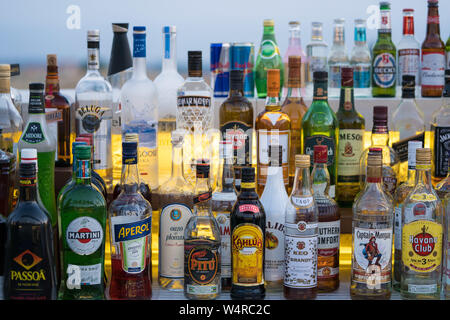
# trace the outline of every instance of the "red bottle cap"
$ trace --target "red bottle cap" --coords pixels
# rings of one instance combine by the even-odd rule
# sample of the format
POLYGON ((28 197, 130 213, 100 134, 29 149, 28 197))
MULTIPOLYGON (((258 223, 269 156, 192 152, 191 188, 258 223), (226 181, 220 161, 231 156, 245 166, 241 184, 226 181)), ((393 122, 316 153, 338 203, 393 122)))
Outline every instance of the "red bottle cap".
POLYGON ((90 142, 91 144, 91 140, 87 137, 77 137, 75 140, 75 141, 80 142, 85 142, 87 145, 91 145, 90 142))
POLYGON ((89 145, 92 145, 93 143, 93 135, 88 133, 82 133, 84 134, 80 134, 79 137, 82 137, 90 139, 88 140, 90 141, 86 143, 89 145))

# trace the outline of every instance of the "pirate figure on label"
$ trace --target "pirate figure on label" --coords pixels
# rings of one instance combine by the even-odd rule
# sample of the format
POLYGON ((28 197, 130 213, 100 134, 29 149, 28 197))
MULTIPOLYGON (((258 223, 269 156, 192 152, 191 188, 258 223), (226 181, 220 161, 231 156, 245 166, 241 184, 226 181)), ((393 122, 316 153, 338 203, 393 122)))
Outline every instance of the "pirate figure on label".
POLYGON ((369 261, 369 266, 373 264, 377 265, 381 267, 379 262, 381 258, 382 255, 378 248, 378 245, 377 245, 375 236, 372 236, 367 244, 362 244, 360 245, 364 245, 363 254, 365 258, 369 261), (375 257, 376 259, 375 263, 373 263, 374 259, 375 257))

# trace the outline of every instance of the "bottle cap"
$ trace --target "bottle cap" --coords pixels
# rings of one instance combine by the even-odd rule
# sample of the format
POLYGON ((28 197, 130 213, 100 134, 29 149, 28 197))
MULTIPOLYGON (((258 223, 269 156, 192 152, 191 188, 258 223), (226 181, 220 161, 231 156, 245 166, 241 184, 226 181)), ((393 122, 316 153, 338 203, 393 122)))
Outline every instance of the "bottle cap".
POLYGON ((188 51, 188 72, 190 77, 201 77, 202 75, 202 51, 188 51))
POLYGON ((82 142, 87 145, 90 145, 90 139, 87 137, 77 137, 75 140, 75 142, 82 142))
POLYGON ((205 159, 198 159, 196 165, 196 177, 199 178, 207 178, 209 177, 210 167, 209 160, 205 159))
POLYGON ((374 106, 373 111, 373 118, 374 124, 377 123, 381 123, 385 125, 387 124, 388 118, 388 107, 386 106, 374 106))
POLYGON ((75 150, 76 146, 81 145, 86 145, 88 144, 84 141, 75 141, 73 142, 72 143, 72 150, 75 150))
POLYGON ((91 146, 85 145, 78 145, 80 146, 76 146, 74 152, 75 157, 79 160, 90 160, 91 154, 91 146))
POLYGON ((34 178, 36 175, 36 163, 34 162, 21 162, 19 166, 19 171, 20 177, 25 178, 34 178))
POLYGON ((295 167, 298 168, 309 168, 310 166, 310 155, 305 155, 301 154, 299 155, 295 155, 295 167))
POLYGON ((410 8, 407 8, 403 9, 403 11, 404 13, 409 12, 414 12, 414 9, 410 8))
POLYGON ((90 42, 99 42, 100 40, 100 31, 97 29, 93 29, 95 30, 88 30, 87 33, 87 41, 90 42))
POLYGON ((29 101, 28 110, 29 114, 36 114, 45 113, 44 94, 43 89, 44 91, 44 84, 42 83, 30 83, 29 86, 29 90, 30 92, 29 97, 29 101))
POLYGON ((432 154, 430 148, 419 148, 417 149, 416 150, 416 166, 418 167, 421 165, 430 165, 431 163, 432 154))
POLYGON ((295 88, 299 88, 301 85, 301 57, 299 56, 289 56, 288 59, 288 87, 295 88))
POLYGON ((22 148, 21 151, 20 156, 21 162, 29 163, 30 162, 36 162, 37 160, 37 149, 31 148, 22 148))
POLYGON ((291 21, 287 24, 290 26, 300 26, 300 22, 298 21, 291 21))
POLYGON ((328 79, 328 73, 325 71, 315 71, 313 74, 313 81, 327 81, 328 79))
POLYGON ((250 183, 255 182, 255 168, 251 167, 243 167, 241 173, 242 171, 242 178, 241 182, 244 183, 250 183))
POLYGON ((391 2, 383 1, 379 3, 380 9, 381 10, 389 10, 391 5, 390 3, 391 2))
POLYGON ((277 97, 279 96, 280 86, 280 70, 278 69, 268 69, 267 72, 267 95, 270 97, 277 97))
POLYGON ((125 142, 134 142, 138 143, 139 139, 139 138, 138 134, 134 133, 126 133, 125 136, 125 142))
POLYGON ((349 67, 342 67, 341 70, 341 86, 344 87, 353 87, 354 83, 352 82, 354 81, 353 74, 353 68, 349 67))
POLYGON ((328 150, 327 146, 323 145, 315 145, 314 148, 314 163, 327 163, 328 159, 328 150))
POLYGON ((10 78, 11 74, 11 68, 9 64, 0 64, 0 78, 10 78))
POLYGON ((146 31, 146 27, 144 26, 134 26, 133 29, 133 33, 145 33, 146 31))
POLYGON ((57 65, 57 58, 56 54, 47 54, 47 65, 48 67, 52 66, 56 67, 57 65))
POLYGON ((234 69, 230 71, 230 89, 235 90, 243 90, 244 85, 243 78, 243 70, 240 70, 234 69))
POLYGON ((128 32, 129 24, 127 23, 112 23, 112 29, 114 33, 126 33, 128 32))
POLYGON ((162 33, 166 34, 167 33, 176 33, 176 26, 164 26, 162 29, 162 33))
POLYGON ((79 134, 79 137, 85 138, 89 139, 88 140, 87 144, 91 146, 93 145, 93 134, 89 133, 82 133, 84 134, 79 134))
POLYGON ((272 19, 264 19, 263 24, 264 27, 269 26, 274 26, 274 20, 272 19))

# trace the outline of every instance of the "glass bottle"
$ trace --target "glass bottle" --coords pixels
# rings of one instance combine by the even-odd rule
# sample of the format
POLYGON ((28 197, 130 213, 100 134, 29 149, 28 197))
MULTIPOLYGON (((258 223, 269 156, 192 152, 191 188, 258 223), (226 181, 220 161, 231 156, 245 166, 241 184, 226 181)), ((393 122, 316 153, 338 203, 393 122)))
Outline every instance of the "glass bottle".
POLYGON ((438 6, 438 0, 428 0, 428 12, 426 37, 422 45, 422 52, 421 77, 422 97, 441 97, 444 87, 444 74, 446 65, 445 50, 445 45, 440 36, 440 26, 438 6))
POLYGON ((93 135, 93 148, 94 152, 93 161, 93 168, 104 180, 109 191, 112 185, 112 163, 111 140, 112 112, 112 88, 110 84, 99 72, 100 64, 99 45, 100 47, 100 34, 99 30, 87 30, 87 36, 88 56, 87 71, 86 75, 79 81, 75 89, 75 95, 76 131, 77 137, 81 134, 88 133, 93 135))
POLYGON ((390 3, 384 1, 380 3, 380 14, 381 20, 380 29, 378 29, 378 38, 372 49, 372 93, 373 97, 395 97, 396 91, 396 70, 397 66, 396 57, 396 48, 391 37, 392 32, 391 27, 391 14, 390 3))
POLYGON ((219 109, 219 121, 222 141, 230 141, 232 144, 232 157, 235 179, 235 186, 237 191, 240 191, 241 177, 241 170, 243 166, 250 166, 252 161, 253 120, 253 114, 254 112, 253 105, 244 95, 244 75, 242 70, 230 70, 230 91, 229 96, 221 105, 219 109))
POLYGON ((106 202, 102 194, 92 185, 90 172, 91 168, 91 146, 80 145, 75 148, 77 163, 76 184, 64 194, 58 205, 59 225, 62 261, 62 279, 58 299, 63 300, 100 300, 104 298, 104 277, 105 232, 107 212, 106 207, 106 202))
POLYGON ((441 181, 447 174, 447 164, 449 160, 450 150, 450 69, 445 71, 445 87, 441 103, 441 107, 432 114, 430 127, 431 135, 430 144, 433 153, 432 168, 432 181, 434 185, 441 181))
POLYGON ((448 40, 447 38, 446 47, 446 60, 447 64, 446 65, 446 69, 450 69, 450 34, 448 40))
POLYGON ((448 300, 450 299, 450 246, 449 242, 450 228, 450 196, 448 192, 444 199, 443 204, 445 204, 445 222, 444 229, 445 227, 444 236, 444 251, 443 249, 444 255, 445 263, 442 282, 443 282, 443 290, 445 299, 448 300))
POLYGON ((74 134, 72 131, 72 113, 68 99, 62 95, 61 96, 60 90, 58 73, 57 56, 53 54, 49 54, 47 57, 47 71, 45 87, 45 105, 46 117, 52 117, 51 121, 47 120, 47 124, 56 142, 55 167, 69 167, 71 158, 71 141, 74 140, 74 134))
MULTIPOLYGON (((300 88, 302 95, 306 94, 303 88, 306 87, 308 60, 306 55, 303 49, 301 44, 300 29, 300 21, 289 21, 289 41, 287 50, 284 55, 283 59, 284 69, 285 74, 289 75, 289 56, 300 56, 301 59, 300 64, 300 70, 298 74, 300 79, 298 84, 300 88)), ((283 86, 284 90, 283 97, 286 97, 288 90, 288 77, 284 77, 284 81, 283 86)))
POLYGON ((184 232, 188 221, 192 215, 193 203, 193 189, 191 184, 187 182, 184 177, 183 160, 183 141, 184 133, 180 130, 176 130, 171 133, 172 153, 172 171, 171 178, 160 186, 157 191, 159 195, 159 260, 158 278, 160 286, 165 289, 180 291, 184 289, 184 232))
POLYGON ((267 172, 267 179, 265 188, 260 200, 266 215, 265 248, 264 275, 266 283, 266 289, 269 291, 281 291, 284 277, 284 262, 285 258, 284 237, 284 226, 285 222, 286 206, 289 200, 284 184, 282 162, 282 146, 274 144, 269 146, 269 162, 267 172))
POLYGON ((266 217, 264 209, 255 190, 255 169, 252 167, 244 167, 242 170, 242 177, 241 190, 235 203, 232 210, 230 219, 231 243, 232 283, 230 293, 231 299, 245 300, 264 299, 265 295, 264 260, 265 262, 265 241, 266 217))
POLYGON ((231 245, 230 217, 233 206, 237 199, 237 194, 233 184, 234 180, 233 169, 232 145, 231 141, 226 140, 219 142, 219 159, 220 161, 217 179, 217 185, 212 195, 211 203, 213 215, 214 215, 219 227, 221 238, 221 287, 222 291, 229 291, 231 288, 231 245))
POLYGON ((339 257, 340 235, 340 215, 338 205, 328 194, 329 184, 330 184, 327 166, 327 148, 323 145, 316 145, 314 148, 314 167, 311 174, 311 183, 313 191, 313 197, 318 210, 318 238, 317 277, 317 283, 319 292, 330 292, 338 289, 339 285, 339 257))
POLYGON ((330 55, 328 58, 328 65, 329 95, 334 97, 339 95, 339 90, 341 86, 341 68, 349 65, 350 61, 349 60, 347 51, 345 43, 345 19, 340 18, 334 20, 333 25, 333 44, 331 48, 330 55))
POLYGON ((424 114, 417 104, 415 97, 415 80, 413 75, 404 75, 402 81, 402 99, 399 105, 393 114, 392 121, 392 147, 399 157, 399 169, 398 182, 400 183, 405 181, 407 177, 408 141, 415 140, 421 141, 425 144, 425 127, 424 114))
POLYGON ((423 141, 408 141, 408 173, 407 180, 401 184, 399 186, 395 191, 394 196, 394 265, 393 284, 393 288, 398 291, 400 290, 400 285, 402 265, 401 266, 402 258, 402 253, 401 249, 402 241, 402 208, 406 198, 415 186, 416 162, 416 150, 423 147, 423 141))
POLYGON ((328 103, 327 82, 327 72, 318 71, 314 73, 314 94, 312 103, 303 117, 301 127, 301 137, 303 153, 310 155, 312 160, 314 145, 322 144, 328 146, 328 160, 327 165, 330 175, 330 184, 329 195, 334 199, 337 174, 337 167, 336 150, 338 139, 338 131, 339 125, 335 114, 328 103))
POLYGON ((353 207, 352 234, 352 261, 351 272, 350 295, 352 299, 361 299, 365 300, 380 299, 389 299, 391 295, 392 275, 393 208, 391 200, 387 197, 382 185, 382 153, 373 153, 368 155, 367 164, 367 177, 364 187, 355 200, 353 207))
POLYGON ((360 158, 364 148, 365 118, 355 109, 354 92, 353 86, 355 77, 352 68, 344 67, 341 73, 342 78, 341 81, 342 85, 339 106, 336 116, 339 124, 339 138, 338 142, 336 196, 336 200, 341 207, 351 207, 355 197, 360 190, 359 179, 360 172, 359 165, 360 158))
POLYGON ((288 60, 288 69, 287 94, 285 99, 282 104, 281 111, 287 114, 291 122, 290 150, 289 151, 289 190, 292 188, 295 175, 295 158, 294 160, 296 154, 301 154, 301 125, 302 119, 308 109, 304 102, 301 91, 302 85, 301 71, 302 61, 300 56, 290 56, 288 60))
POLYGON ((211 300, 219 297, 221 290, 221 255, 220 251, 221 241, 219 227, 216 220, 212 214, 211 204, 212 190, 209 177, 210 165, 203 160, 197 162, 196 169, 196 184, 194 192, 194 211, 186 226, 184 234, 184 269, 185 273, 184 282, 184 294, 186 298, 196 300, 211 300))
POLYGON ((286 207, 285 233, 285 268, 283 284, 283 293, 285 299, 294 300, 315 299, 317 295, 317 270, 318 222, 318 210, 315 202, 313 198, 313 192, 310 179, 310 155, 296 155, 295 160, 296 171, 293 189, 286 207))
MULTIPOLYGON (((450 170, 447 170, 447 176, 437 184, 436 183, 435 190, 436 192, 439 197, 439 198, 443 203, 444 208, 445 208, 444 201, 444 199, 446 196, 450 191, 450 170)), ((448 162, 448 167, 450 167, 450 158, 448 162)))
MULTIPOLYGON (((62 196, 68 189, 73 187, 75 185, 76 177, 77 162, 76 158, 73 158, 72 167, 72 177, 65 184, 60 190, 56 200, 57 200, 57 205, 61 200, 62 196)), ((81 145, 86 145, 88 144, 84 141, 74 141, 72 144, 71 150, 75 150, 76 146, 81 145)), ((75 157, 75 153, 74 152, 73 157, 75 157)))
POLYGON ((264 30, 259 50, 257 56, 254 70, 255 74, 255 82, 258 98, 267 98, 268 80, 267 78, 269 69, 278 69, 280 74, 279 96, 281 93, 282 86, 284 82, 284 72, 285 72, 280 51, 275 38, 274 25, 274 20, 270 19, 265 19, 263 23, 264 30))
POLYGON ((152 209, 151 205, 142 195, 139 191, 140 179, 138 164, 138 143, 125 141, 122 145, 122 176, 121 180, 122 190, 117 199, 112 202, 109 208, 109 218, 111 237, 111 273, 106 292, 107 299, 115 300, 139 300, 150 299, 152 295, 151 278, 151 231, 152 209))
POLYGON ((18 204, 12 213, 8 216, 6 224, 5 262, 4 267, 4 299, 9 300, 56 300, 57 290, 57 284, 53 242, 53 232, 49 213, 37 202, 36 163, 21 163, 19 171, 20 176, 19 183, 20 187, 18 204))
POLYGON ((371 61, 371 54, 367 44, 366 37, 366 19, 355 19, 354 41, 355 43, 350 56, 350 65, 353 69, 354 81, 355 95, 357 96, 370 97, 371 93, 370 91, 371 61))
POLYGON ((408 299, 439 299, 441 291, 442 261, 443 235, 444 213, 441 202, 433 188, 431 181, 431 150, 428 148, 421 148, 416 150, 416 174, 414 187, 405 200, 402 209, 402 267, 400 289, 402 297, 408 299))
POLYGON ((267 96, 264 110, 258 115, 255 121, 255 125, 257 141, 257 185, 258 195, 262 195, 266 183, 267 175, 267 170, 269 162, 269 146, 273 144, 281 145, 283 154, 282 159, 283 175, 286 188, 288 187, 289 178, 288 174, 289 158, 289 144, 291 128, 291 122, 288 115, 281 111, 281 107, 279 99, 280 73, 279 69, 269 69, 267 72, 267 96))
MULTIPOLYGON (((5 254, 6 246, 5 248, 6 238, 6 220, 3 215, 0 214, 0 284, 1 288, 4 288, 4 276, 5 254)), ((4 300, 4 290, 0 290, 0 300, 4 300)))
POLYGON ((324 42, 323 37, 323 24, 320 22, 311 22, 311 42, 306 46, 308 62, 307 81, 308 88, 310 87, 307 93, 308 96, 312 95, 313 83, 313 75, 315 71, 327 71, 328 61, 328 45, 324 42))
POLYGON ((421 46, 419 42, 415 39, 414 20, 414 9, 403 9, 403 36, 401 40, 397 45, 398 51, 398 76, 397 83, 400 84, 402 83, 404 75, 410 75, 415 77, 416 84, 415 82, 416 87, 420 85, 420 56, 421 46))

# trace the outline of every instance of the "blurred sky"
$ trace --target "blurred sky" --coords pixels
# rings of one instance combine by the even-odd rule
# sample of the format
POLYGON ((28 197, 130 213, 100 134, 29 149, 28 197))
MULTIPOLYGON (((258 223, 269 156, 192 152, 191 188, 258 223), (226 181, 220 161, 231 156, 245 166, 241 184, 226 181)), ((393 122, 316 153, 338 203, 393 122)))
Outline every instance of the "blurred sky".
MULTIPOLYGON (((0 63, 19 63, 24 67, 28 65, 46 65, 46 53, 57 53, 59 65, 70 64, 86 64, 86 30, 91 29, 101 29, 101 60, 103 64, 108 64, 113 36, 111 22, 130 22, 129 41, 132 46, 132 25, 146 25, 148 34, 147 43, 147 54, 150 70, 160 70, 162 43, 161 29, 163 25, 177 25, 178 62, 181 69, 185 68, 188 50, 203 50, 204 66, 209 65, 209 46, 211 42, 253 41, 257 50, 262 36, 262 22, 264 18, 274 18, 276 37, 283 55, 288 45, 288 21, 297 20, 301 22, 302 43, 305 48, 310 38, 311 21, 322 21, 324 25, 324 38, 330 46, 332 38, 332 23, 334 18, 346 18, 346 43, 349 51, 353 44, 353 22, 355 18, 369 18, 368 8, 373 5, 378 6, 378 1, 370 0, 225 0, 128 0, 18 0, 10 1, 2 0, 3 4, 0 13, 0 63), (80 29, 68 29, 67 21, 70 16, 66 11, 72 4, 80 9, 80 29)), ((422 42, 425 36, 427 8, 427 0, 392 0, 392 13, 393 37, 396 44, 400 40, 402 32, 402 8, 409 7, 415 9, 416 39, 422 42)), ((450 0, 440 0, 441 36, 445 43, 449 36, 450 26, 450 0)), ((376 39, 376 29, 370 29, 367 36, 370 46, 376 39)))

